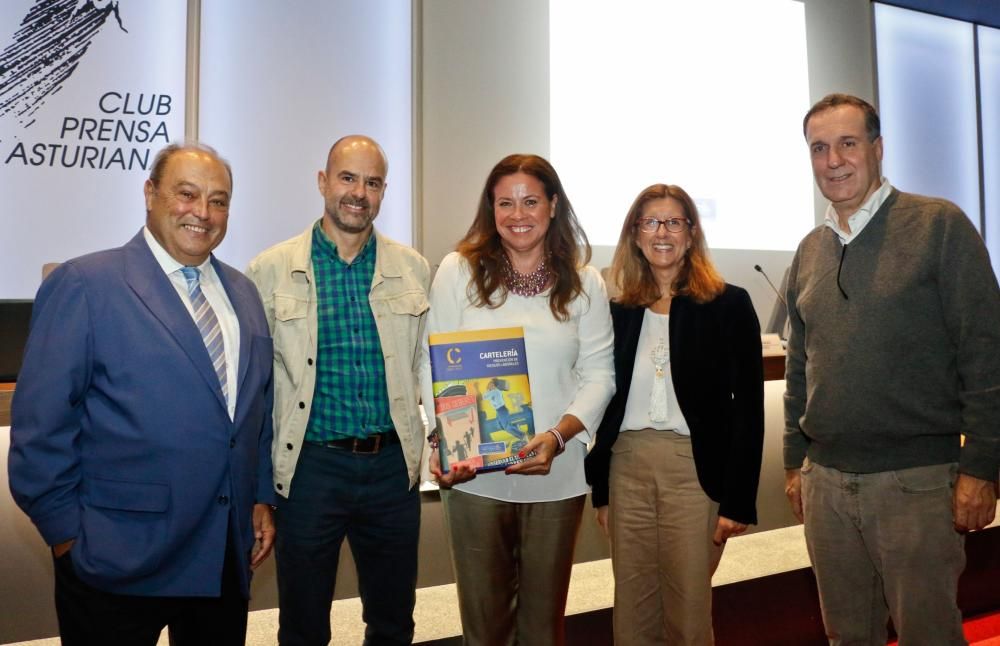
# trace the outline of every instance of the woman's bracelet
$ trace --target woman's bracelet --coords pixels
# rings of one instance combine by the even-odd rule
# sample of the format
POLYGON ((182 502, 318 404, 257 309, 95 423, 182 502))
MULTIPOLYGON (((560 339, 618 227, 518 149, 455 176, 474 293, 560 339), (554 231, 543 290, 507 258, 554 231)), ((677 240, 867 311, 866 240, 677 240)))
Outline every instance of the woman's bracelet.
POLYGON ((557 440, 558 446, 556 453, 558 454, 564 451, 565 447, 565 441, 557 428, 554 427, 547 430, 546 432, 553 434, 557 440))
POLYGON ((428 445, 433 449, 438 449, 439 445, 439 437, 436 430, 430 433, 427 437, 428 445))

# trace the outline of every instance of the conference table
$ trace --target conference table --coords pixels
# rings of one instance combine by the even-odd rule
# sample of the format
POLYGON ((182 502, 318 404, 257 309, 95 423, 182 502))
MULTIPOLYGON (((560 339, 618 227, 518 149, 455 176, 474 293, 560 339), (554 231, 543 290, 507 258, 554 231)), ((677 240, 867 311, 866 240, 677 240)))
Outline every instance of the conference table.
POLYGON ((763 357, 764 381, 779 381, 784 379, 785 375, 785 354, 779 355, 766 355, 763 357))

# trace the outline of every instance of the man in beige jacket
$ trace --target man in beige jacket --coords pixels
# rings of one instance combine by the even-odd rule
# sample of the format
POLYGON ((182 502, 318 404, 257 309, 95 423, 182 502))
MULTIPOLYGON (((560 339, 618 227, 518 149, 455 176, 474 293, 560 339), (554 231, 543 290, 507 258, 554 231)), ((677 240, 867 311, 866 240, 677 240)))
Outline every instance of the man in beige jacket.
POLYGON ((325 204, 323 216, 298 236, 266 250, 251 262, 247 273, 260 292, 275 346, 274 487, 278 494, 276 551, 280 614, 278 639, 281 644, 327 644, 331 636, 329 618, 341 545, 346 535, 355 560, 366 628, 366 643, 407 644, 412 642, 420 510, 418 483, 424 428, 418 405, 418 356, 428 304, 429 266, 417 252, 382 236, 372 228, 386 189, 387 162, 381 147, 369 137, 354 135, 338 140, 330 150, 325 170, 318 172, 318 185, 325 204))

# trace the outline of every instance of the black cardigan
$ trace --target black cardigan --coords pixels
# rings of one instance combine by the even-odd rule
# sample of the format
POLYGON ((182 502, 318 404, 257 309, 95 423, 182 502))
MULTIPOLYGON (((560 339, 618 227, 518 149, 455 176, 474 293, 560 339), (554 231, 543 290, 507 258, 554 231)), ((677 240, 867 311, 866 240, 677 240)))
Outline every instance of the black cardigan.
MULTIPOLYGON (((700 485, 709 497, 720 504, 719 514, 734 521, 750 524, 757 522, 756 503, 764 436, 763 369, 759 323, 748 294, 744 289, 727 284, 723 293, 709 303, 699 304, 684 296, 674 296, 670 309, 669 328, 671 377, 681 410, 690 429, 694 459, 700 485)), ((593 488, 592 500, 595 507, 608 504, 611 448, 618 436, 625 412, 645 308, 624 306, 612 301, 611 308, 614 330, 614 358, 617 390, 596 433, 596 442, 585 462, 587 480, 593 488)))

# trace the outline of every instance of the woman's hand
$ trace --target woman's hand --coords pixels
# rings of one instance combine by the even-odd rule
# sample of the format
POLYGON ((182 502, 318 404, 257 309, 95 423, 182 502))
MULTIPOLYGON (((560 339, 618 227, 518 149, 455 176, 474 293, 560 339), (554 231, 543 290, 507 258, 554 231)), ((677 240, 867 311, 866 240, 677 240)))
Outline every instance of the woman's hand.
POLYGON ((463 464, 453 465, 448 473, 444 473, 441 468, 439 452, 437 448, 432 447, 429 459, 429 470, 439 487, 445 489, 451 488, 453 485, 468 481, 476 477, 476 472, 475 468, 467 464, 463 464))
POLYGON ((505 473, 510 474, 533 475, 545 475, 549 473, 553 460, 558 453, 559 442, 553 433, 547 431, 536 436, 522 448, 518 455, 523 458, 535 451, 535 456, 506 468, 505 473))
POLYGON ((748 527, 748 525, 734 521, 730 519, 720 516, 717 525, 713 538, 713 543, 717 545, 723 545, 731 537, 744 532, 748 527))

